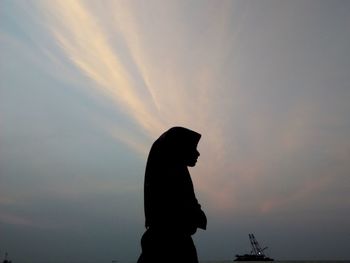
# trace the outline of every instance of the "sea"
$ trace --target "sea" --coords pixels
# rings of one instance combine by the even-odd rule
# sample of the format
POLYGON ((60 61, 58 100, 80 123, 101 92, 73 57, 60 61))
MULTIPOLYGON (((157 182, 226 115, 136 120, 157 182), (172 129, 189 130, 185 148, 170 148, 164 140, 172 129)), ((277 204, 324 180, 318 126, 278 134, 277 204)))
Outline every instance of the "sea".
MULTIPOLYGON (((350 263, 350 259, 348 260, 280 260, 268 261, 266 262, 275 263, 350 263)), ((243 261, 223 260, 204 260, 198 262, 201 263, 237 263, 241 262, 243 263, 243 261)), ((122 261, 116 261, 114 262, 121 263, 137 263, 133 261, 124 262, 122 261)), ((260 263, 263 261, 248 261, 251 263, 260 263)), ((186 263, 184 262, 178 262, 181 263, 186 263)))
MULTIPOLYGON (((266 262, 275 263, 350 263, 350 260, 276 260, 272 261, 268 261, 266 262)), ((209 260, 204 261, 200 261, 200 263, 236 263, 236 261, 230 260, 209 260)), ((248 261, 251 263, 260 263, 263 261, 248 261)), ((126 263, 137 263, 133 261, 132 262, 124 262, 126 263)), ((120 261, 115 261, 119 263, 125 263, 121 261, 120 261)), ((237 261, 237 263, 242 262, 244 261, 237 261)), ((181 263, 186 263, 184 262, 178 262, 181 263)))
MULTIPOLYGON (((270 261, 268 262, 275 263, 350 263, 350 260, 276 260, 272 261, 270 261)), ((235 261, 231 260, 215 260, 211 261, 200 261, 200 263, 236 263, 235 261)), ((261 261, 248 261, 251 263, 261 263, 261 261)), ((132 263, 137 263, 135 262, 129 262, 132 263)), ((178 262, 181 263, 185 263, 183 262, 178 262)), ((243 262, 242 260, 241 262, 243 262)))
MULTIPOLYGON (((273 263, 350 263, 350 260, 276 260, 272 261, 268 261, 268 262, 273 263)), ((200 261, 200 263, 236 263, 236 261, 230 260, 213 260, 209 261, 200 261)), ((122 263, 137 263, 134 261, 113 261, 111 262, 122 263)), ((248 261, 251 263, 260 263, 263 261, 248 261)), ((181 263, 186 263, 184 262, 178 262, 181 263)), ((240 262, 238 261, 237 261, 238 263, 240 262)), ((244 262, 242 261, 241 261, 242 263, 244 262)))
MULTIPOLYGON (((269 262, 276 263, 350 263, 350 260, 274 260, 269 262)), ((200 263, 237 263, 232 260, 212 260, 210 261, 200 261, 200 263)), ((121 261, 114 260, 108 262, 119 263, 137 263, 134 261, 121 261)), ((13 261, 13 263, 26 263, 28 262, 17 261, 13 261)), ((250 261, 250 263, 258 263, 262 261, 260 261, 250 261)), ((73 263, 69 261, 70 262, 59 262, 62 263, 73 263)), ((78 263, 87 263, 83 261, 82 261, 78 263)), ((47 262, 44 263, 54 263, 49 261, 47 262)), ((181 263, 186 263, 184 262, 178 262, 181 263)), ((42 263, 43 263, 43 261, 39 262, 42 263)), ((58 262, 53 262, 55 263, 57 263, 58 262)))
MULTIPOLYGON (((350 260, 280 260, 269 261, 271 262, 274 263, 350 263, 350 260)), ((232 263, 235 261, 231 260, 221 260, 217 261, 200 261, 200 263, 232 263)), ((262 261, 248 261, 251 263, 259 263, 262 261)))
MULTIPOLYGON (((268 262, 273 263, 350 263, 350 260, 276 260, 272 261, 268 261, 268 262)), ((230 260, 203 260, 199 262, 202 263, 236 263, 236 261, 230 260)), ((115 263, 137 263, 134 261, 127 261, 111 260, 113 261, 106 261, 110 263, 112 262, 115 263)), ((65 262, 57 261, 40 261, 40 262, 41 263, 72 263, 72 261, 65 262)), ((78 262, 73 262, 76 263, 102 263, 93 261, 95 262, 90 261, 88 262, 84 261, 80 261, 78 262)), ((23 261, 18 260, 20 261, 15 260, 17 261, 11 261, 14 263, 27 263, 29 262, 23 261)), ((262 261, 248 261, 251 263, 259 263, 262 261)), ((39 262, 33 262, 32 261, 29 263, 39 263, 39 262)), ((178 262, 181 263, 186 263, 184 262, 178 262)), ((167 261, 163 262, 166 263, 166 262, 167 261)))

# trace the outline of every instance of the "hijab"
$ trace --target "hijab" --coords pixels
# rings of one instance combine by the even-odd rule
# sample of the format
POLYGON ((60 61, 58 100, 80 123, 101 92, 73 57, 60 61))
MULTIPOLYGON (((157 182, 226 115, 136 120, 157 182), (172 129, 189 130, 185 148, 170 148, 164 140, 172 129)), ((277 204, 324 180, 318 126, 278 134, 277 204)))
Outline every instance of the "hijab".
POLYGON ((195 150, 201 137, 199 133, 183 127, 173 127, 161 135, 153 144, 150 150, 146 165, 144 189, 145 214, 146 218, 146 227, 153 225, 164 225, 183 224, 182 220, 183 214, 196 207, 199 206, 194 193, 192 181, 186 163, 186 158, 191 151, 195 150))

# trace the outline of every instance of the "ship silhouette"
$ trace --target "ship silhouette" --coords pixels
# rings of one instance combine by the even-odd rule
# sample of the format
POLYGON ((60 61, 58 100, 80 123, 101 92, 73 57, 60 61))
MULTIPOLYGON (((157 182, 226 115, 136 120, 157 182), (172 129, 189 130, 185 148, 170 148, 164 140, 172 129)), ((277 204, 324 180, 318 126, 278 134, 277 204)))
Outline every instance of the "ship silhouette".
POLYGON ((8 259, 8 254, 6 251, 5 256, 5 257, 3 261, 1 262, 4 263, 12 263, 12 261, 8 259))
POLYGON ((273 261, 275 260, 269 257, 268 257, 264 254, 264 250, 265 250, 269 247, 266 247, 262 249, 255 237, 254 234, 249 234, 249 237, 252 248, 251 254, 238 255, 237 253, 236 258, 234 261, 273 261))

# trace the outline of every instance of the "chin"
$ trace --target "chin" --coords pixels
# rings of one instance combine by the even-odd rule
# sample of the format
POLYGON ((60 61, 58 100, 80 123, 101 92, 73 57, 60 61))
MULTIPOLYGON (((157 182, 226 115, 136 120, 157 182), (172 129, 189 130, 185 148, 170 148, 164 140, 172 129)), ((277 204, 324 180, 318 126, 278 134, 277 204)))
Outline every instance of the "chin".
POLYGON ((193 161, 193 162, 188 163, 189 168, 190 167, 194 167, 196 165, 197 161, 193 161))

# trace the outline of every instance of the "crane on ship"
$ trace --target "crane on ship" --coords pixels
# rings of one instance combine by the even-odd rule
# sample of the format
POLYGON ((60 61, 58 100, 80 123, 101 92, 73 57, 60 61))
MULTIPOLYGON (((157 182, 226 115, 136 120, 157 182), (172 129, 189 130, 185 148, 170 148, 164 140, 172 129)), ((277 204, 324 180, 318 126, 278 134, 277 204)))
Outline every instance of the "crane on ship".
POLYGON ((263 251, 267 249, 269 247, 266 247, 262 249, 261 248, 259 244, 254 235, 255 234, 249 234, 249 237, 252 248, 251 254, 260 255, 264 255, 263 251))
POLYGON ((260 244, 259 244, 254 235, 255 234, 249 234, 249 238, 251 245, 252 249, 250 254, 236 255, 236 259, 233 261, 274 261, 274 259, 267 257, 264 253, 264 249, 265 251, 268 247, 261 248, 260 244))
POLYGON ((2 263, 12 263, 12 261, 10 260, 8 260, 8 254, 9 253, 5 252, 5 258, 2 263))

